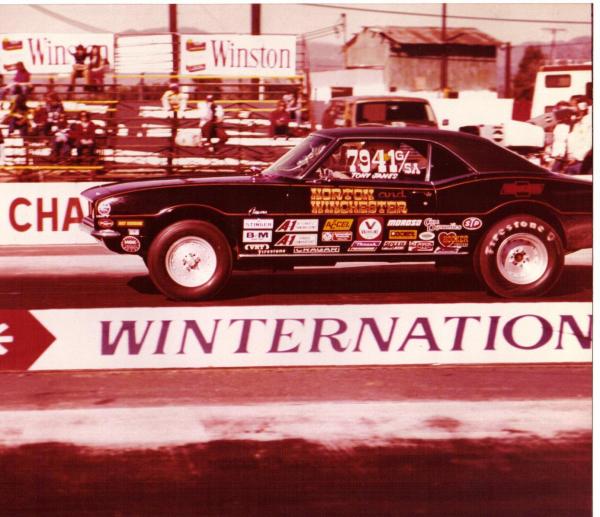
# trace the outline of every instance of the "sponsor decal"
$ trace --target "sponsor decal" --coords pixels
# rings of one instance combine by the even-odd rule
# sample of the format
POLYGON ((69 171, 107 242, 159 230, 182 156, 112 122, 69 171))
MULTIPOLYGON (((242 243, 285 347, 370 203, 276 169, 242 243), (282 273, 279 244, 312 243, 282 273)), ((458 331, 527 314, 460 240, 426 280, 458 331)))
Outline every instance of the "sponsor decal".
POLYGON ((204 64, 198 64, 192 65, 188 64, 187 66, 186 64, 186 70, 191 73, 205 71, 206 69, 206 65, 204 64))
POLYGON ((382 224, 382 220, 378 218, 363 218, 359 220, 357 226, 358 230, 358 234, 362 239, 367 240, 375 240, 381 237, 383 229, 382 224))
POLYGON ((413 240, 417 238, 417 230, 389 230, 389 239, 394 240, 413 240))
POLYGON ((426 241, 431 240, 432 240, 435 238, 435 234, 431 232, 427 231, 428 232, 423 232, 419 234, 419 239, 426 241))
POLYGON ((245 243, 244 248, 246 251, 250 251, 265 250, 270 248, 270 244, 246 244, 245 243))
POLYGON ((293 252, 295 254, 334 254, 340 252, 340 246, 305 246, 303 247, 294 247, 293 252))
POLYGON ((424 224, 427 230, 431 232, 442 230, 461 230, 462 226, 454 222, 446 224, 441 224, 439 219, 428 218, 424 220, 424 224))
POLYGON ((216 306, 25 310, 0 310, 0 370, 27 371, 170 368, 423 364, 592 363, 592 302, 539 302, 534 304, 512 303, 493 304, 477 303, 437 303, 433 312, 429 305, 405 303, 400 308, 395 304, 353 305, 293 305, 228 307, 216 306))
POLYGON ((243 235, 243 242, 272 242, 272 231, 268 230, 244 230, 243 235))
POLYGON ((353 219, 327 219, 323 227, 323 231, 347 231, 351 229, 353 223, 353 219))
POLYGON ((131 229, 131 228, 127 230, 128 234, 128 235, 139 236, 140 234, 140 230, 138 229, 131 229))
POLYGON ((465 219, 464 219, 462 223, 462 226, 467 230, 471 231, 480 229, 482 226, 482 220, 476 217, 469 217, 465 219))
POLYGON ((111 212, 111 205, 109 201, 105 200, 100 202, 97 206, 97 214, 102 217, 107 217, 111 212))
POLYGON ((281 249, 259 249, 261 250, 257 250, 257 254, 260 255, 278 255, 285 254, 287 250, 281 249))
POLYGON ((387 227, 405 227, 403 226, 412 227, 417 227, 421 225, 422 219, 390 219, 387 223, 387 227))
POLYGON ((410 241, 408 245, 408 252, 433 252, 434 248, 434 241, 410 241))
POLYGON ((438 235, 438 240, 441 245, 445 247, 468 247, 469 243, 469 236, 467 235, 456 234, 455 232, 440 232, 438 235))
POLYGON ((253 207, 248 210, 248 215, 266 215, 268 212, 265 210, 260 210, 255 207, 253 207))
POLYGON ((114 225, 114 221, 110 219, 99 219, 97 222, 98 226, 103 229, 108 229, 113 227, 114 225))
POLYGON ((527 181, 517 181, 512 183, 506 183, 502 185, 500 193, 502 195, 509 195, 517 197, 527 198, 536 195, 541 195, 544 189, 544 184, 540 183, 530 183, 527 181))
POLYGON ((460 250, 460 248, 456 247, 449 247, 440 246, 436 247, 435 252, 437 254, 457 254, 460 250))
POLYGON ((120 227, 134 228, 138 228, 143 226, 144 222, 140 220, 120 220, 118 221, 117 222, 117 226, 120 227))
POLYGON ((383 245, 381 249, 384 251, 405 251, 407 246, 407 241, 384 241, 383 245))
POLYGON ((400 190, 396 191, 379 191, 375 194, 377 199, 403 199, 407 197, 407 196, 404 190, 400 190))
POLYGON ((277 232, 313 232, 318 231, 318 219, 287 219, 282 223, 280 224, 276 231, 277 232))
POLYGON ((131 253, 135 253, 139 251, 141 247, 140 241, 137 237, 131 236, 127 236, 122 239, 120 244, 122 249, 126 252, 131 253))
POLYGON ((317 245, 318 238, 318 234, 285 234, 276 242, 275 246, 313 246, 317 245))
POLYGON ((341 215, 362 214, 387 214, 391 215, 407 213, 407 205, 405 201, 400 201, 376 200, 374 197, 374 189, 357 187, 355 188, 344 188, 320 187, 318 188, 311 188, 311 212, 314 214, 337 214, 341 215))
POLYGON ((378 249, 381 244, 381 241, 363 241, 357 240, 359 241, 354 241, 348 249, 349 252, 374 252, 378 249))
POLYGON ((248 230, 255 229, 273 229, 274 223, 273 219, 244 219, 243 224, 243 228, 248 230))
POLYGON ((349 231, 345 232, 326 232, 322 233, 321 240, 327 242, 333 241, 336 242, 349 242, 353 240, 353 233, 349 231))

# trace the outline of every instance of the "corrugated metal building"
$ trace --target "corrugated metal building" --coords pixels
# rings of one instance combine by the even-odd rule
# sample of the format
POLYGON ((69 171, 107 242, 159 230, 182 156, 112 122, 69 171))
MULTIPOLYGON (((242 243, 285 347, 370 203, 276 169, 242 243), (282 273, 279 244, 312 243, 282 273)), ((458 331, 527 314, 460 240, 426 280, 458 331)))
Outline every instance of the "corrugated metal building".
POLYGON ((496 58, 499 41, 474 28, 446 28, 445 46, 441 28, 437 27, 366 27, 345 44, 344 51, 346 68, 360 68, 371 67, 383 69, 386 85, 390 91, 401 90, 435 90, 440 88, 441 80, 441 62, 445 52, 448 60, 448 87, 453 90, 495 90, 497 86, 497 75, 496 58))

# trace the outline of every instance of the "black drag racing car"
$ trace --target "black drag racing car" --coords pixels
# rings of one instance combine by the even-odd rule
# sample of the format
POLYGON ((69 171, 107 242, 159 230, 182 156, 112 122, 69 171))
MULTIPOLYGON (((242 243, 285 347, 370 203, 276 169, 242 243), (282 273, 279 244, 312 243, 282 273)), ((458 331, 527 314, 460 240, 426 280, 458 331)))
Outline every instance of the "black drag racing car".
POLYGON ((265 170, 249 176, 168 178, 108 184, 86 190, 82 195, 89 200, 89 213, 81 226, 115 252, 142 255, 157 287, 170 298, 190 300, 213 296, 227 281, 233 269, 289 268, 298 265, 318 264, 326 265, 344 261, 432 261, 448 263, 471 263, 484 285, 501 297, 539 296, 553 287, 563 268, 565 254, 592 246, 592 183, 550 172, 487 140, 469 134, 427 129, 365 127, 316 131, 265 170))

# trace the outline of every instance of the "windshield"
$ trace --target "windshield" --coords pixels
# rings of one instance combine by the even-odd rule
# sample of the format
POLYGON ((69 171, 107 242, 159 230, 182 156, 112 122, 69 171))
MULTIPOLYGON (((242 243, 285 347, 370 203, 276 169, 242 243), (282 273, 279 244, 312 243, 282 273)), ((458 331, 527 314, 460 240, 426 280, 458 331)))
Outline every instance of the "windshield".
POLYGON ((298 177, 303 175, 307 168, 315 162, 332 140, 327 137, 315 135, 311 135, 285 154, 269 167, 263 171, 263 174, 291 177, 298 177))
POLYGON ((426 125, 435 125, 434 117, 430 107, 426 102, 414 101, 378 101, 361 103, 357 105, 357 124, 375 123, 386 124, 393 124, 399 122, 411 122, 420 123, 426 125))

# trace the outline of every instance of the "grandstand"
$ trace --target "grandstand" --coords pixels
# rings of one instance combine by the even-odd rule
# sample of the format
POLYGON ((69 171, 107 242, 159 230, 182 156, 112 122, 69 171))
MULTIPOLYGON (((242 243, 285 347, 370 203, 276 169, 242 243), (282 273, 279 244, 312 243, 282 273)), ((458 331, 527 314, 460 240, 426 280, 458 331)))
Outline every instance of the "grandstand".
POLYGON ((288 76, 214 76, 164 73, 173 64, 165 60, 164 35, 138 37, 139 48, 134 45, 132 37, 115 35, 114 64, 105 76, 103 86, 92 89, 80 82, 71 89, 68 74, 32 74, 32 89, 27 98, 31 126, 28 134, 9 133, 7 121, 11 101, 6 97, 0 103, 0 131, 5 139, 0 164, 0 181, 56 181, 65 180, 124 179, 152 175, 171 175, 209 173, 243 173, 254 167, 263 167, 274 161, 311 130, 309 105, 303 105, 301 120, 290 122, 290 138, 269 138, 269 114, 281 98, 308 91, 304 71, 288 76), (36 108, 42 105, 49 92, 56 92, 62 101, 69 125, 74 123, 82 111, 87 111, 96 127, 96 155, 83 159, 74 152, 58 160, 53 154, 51 138, 37 131, 33 122, 36 108), (223 126, 228 136, 228 142, 213 151, 201 145, 199 105, 210 93, 224 110, 223 126), (163 107, 160 98, 171 82, 177 82, 187 101, 186 108, 176 113, 163 107), (131 51, 136 48, 144 50, 144 59, 131 51), (148 49, 152 41, 156 42, 150 53, 148 49))

